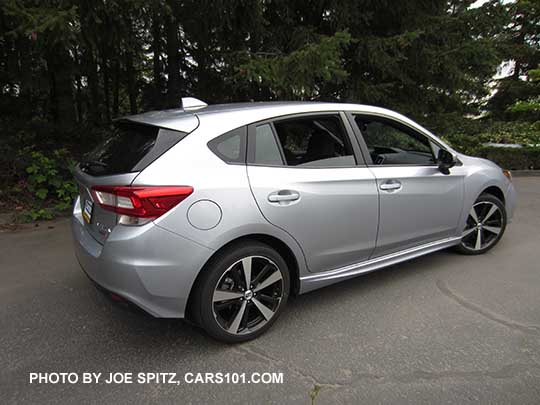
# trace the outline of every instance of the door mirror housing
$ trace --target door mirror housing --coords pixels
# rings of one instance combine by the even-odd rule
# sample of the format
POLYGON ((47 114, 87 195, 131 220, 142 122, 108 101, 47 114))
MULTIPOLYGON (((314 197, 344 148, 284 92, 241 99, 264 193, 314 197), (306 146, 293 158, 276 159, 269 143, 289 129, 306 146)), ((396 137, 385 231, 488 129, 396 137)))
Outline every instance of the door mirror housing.
POLYGON ((457 157, 450 152, 444 149, 440 149, 438 153, 437 161, 438 163, 438 167, 441 172, 446 175, 451 174, 449 169, 455 166, 457 162, 457 157))

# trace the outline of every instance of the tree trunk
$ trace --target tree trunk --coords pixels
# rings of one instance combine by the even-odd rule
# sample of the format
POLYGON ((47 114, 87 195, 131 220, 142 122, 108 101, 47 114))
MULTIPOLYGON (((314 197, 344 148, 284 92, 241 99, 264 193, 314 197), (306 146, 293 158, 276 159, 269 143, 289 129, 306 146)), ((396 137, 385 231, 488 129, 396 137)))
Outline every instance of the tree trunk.
POLYGON ((152 106, 155 108, 160 108, 163 104, 162 97, 164 90, 164 86, 163 65, 161 59, 162 48, 161 44, 162 40, 162 33, 160 15, 157 8, 153 10, 152 17, 152 38, 153 66, 153 83, 152 106))
POLYGON ((112 111, 113 117, 117 117, 119 114, 119 99, 120 77, 120 64, 118 58, 115 58, 114 66, 114 70, 113 97, 113 104, 112 111))
POLYGON ((96 54, 92 39, 92 29, 96 29, 93 21, 90 21, 88 8, 89 2, 81 0, 79 9, 80 13, 81 30, 83 47, 81 62, 81 71, 83 75, 87 77, 87 83, 89 92, 88 109, 89 121, 94 124, 98 124, 101 122, 98 71, 98 66, 96 58, 96 54))
POLYGON ((72 71, 73 62, 67 49, 60 45, 57 45, 47 53, 46 59, 48 71, 50 75, 51 105, 51 111, 55 122, 63 127, 72 127, 76 120, 76 115, 74 105, 72 71))
MULTIPOLYGON (((170 108, 179 107, 181 103, 180 72, 179 47, 178 26, 176 18, 172 15, 167 16, 165 26, 166 26, 167 48, 167 71, 168 75, 167 88, 167 107, 170 108)), ((171 7, 174 13, 173 5, 171 3, 171 7)))
POLYGON ((82 101, 82 87, 81 78, 80 74, 76 74, 76 95, 77 119, 77 123, 81 124, 83 122, 82 101))
POLYGON ((101 65, 103 76, 104 102, 105 100, 105 116, 106 122, 110 122, 111 118, 110 109, 110 85, 109 70, 107 57, 104 54, 101 65))
POLYGON ((137 91, 135 86, 135 82, 133 62, 133 57, 131 52, 127 50, 126 55, 126 66, 127 86, 130 106, 130 110, 131 114, 137 114, 137 91))

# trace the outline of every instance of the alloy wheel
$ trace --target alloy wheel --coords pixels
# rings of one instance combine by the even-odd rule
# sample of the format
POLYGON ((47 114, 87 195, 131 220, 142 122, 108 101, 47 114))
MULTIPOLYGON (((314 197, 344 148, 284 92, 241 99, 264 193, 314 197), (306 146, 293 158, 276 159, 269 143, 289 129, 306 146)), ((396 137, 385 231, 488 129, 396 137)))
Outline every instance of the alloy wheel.
POLYGON ((504 226, 504 217, 500 209, 495 203, 488 201, 481 201, 474 204, 469 213, 465 229, 462 234, 461 244, 467 249, 474 251, 479 251, 487 248, 496 242, 504 226))
POLYGON ((217 283, 213 295, 212 302, 214 318, 222 329, 228 333, 237 335, 251 333, 262 327, 275 316, 284 295, 283 274, 274 262, 263 256, 249 256, 237 261, 226 270, 217 283))

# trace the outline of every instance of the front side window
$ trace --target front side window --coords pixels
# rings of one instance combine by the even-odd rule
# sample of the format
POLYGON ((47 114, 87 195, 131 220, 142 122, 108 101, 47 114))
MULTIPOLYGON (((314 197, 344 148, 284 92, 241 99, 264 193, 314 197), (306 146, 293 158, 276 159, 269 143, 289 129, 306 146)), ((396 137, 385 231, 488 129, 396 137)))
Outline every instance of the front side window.
POLYGON ((265 124, 258 126, 256 130, 252 163, 264 165, 282 165, 298 167, 348 167, 356 165, 354 154, 340 117, 336 115, 327 115, 323 116, 309 116, 277 121, 272 124, 265 124))
POLYGON ((368 148, 373 164, 378 165, 435 165, 435 160, 429 139, 413 130, 387 119, 369 116, 355 115, 355 121, 368 148))

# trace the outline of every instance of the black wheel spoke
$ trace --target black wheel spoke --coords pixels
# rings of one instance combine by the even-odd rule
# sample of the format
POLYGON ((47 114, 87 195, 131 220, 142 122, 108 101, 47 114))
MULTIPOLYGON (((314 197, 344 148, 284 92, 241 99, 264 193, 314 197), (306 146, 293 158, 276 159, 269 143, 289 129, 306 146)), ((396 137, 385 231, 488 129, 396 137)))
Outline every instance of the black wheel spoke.
POLYGON ((249 256, 239 260, 228 268, 217 283, 213 295, 213 312, 216 320, 223 330, 231 334, 243 334, 252 332, 263 326, 272 319, 279 307, 283 294, 283 277, 281 272, 275 264, 267 258, 260 256, 249 256))
POLYGON ((469 213, 464 231, 462 233, 462 244, 466 249, 479 251, 485 249, 496 241, 499 237, 504 225, 502 212, 498 205, 490 201, 479 201, 473 205, 469 213))

